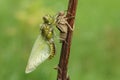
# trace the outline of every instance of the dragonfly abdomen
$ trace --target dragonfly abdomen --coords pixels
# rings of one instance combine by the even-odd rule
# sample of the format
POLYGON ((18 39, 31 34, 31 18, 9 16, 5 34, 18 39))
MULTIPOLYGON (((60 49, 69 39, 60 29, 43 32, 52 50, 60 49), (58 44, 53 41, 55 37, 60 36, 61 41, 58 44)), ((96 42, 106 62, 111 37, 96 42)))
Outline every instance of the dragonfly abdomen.
POLYGON ((50 50, 51 48, 50 52, 51 50, 49 59, 52 59, 50 58, 54 57, 55 53, 56 53, 55 48, 55 44, 54 43, 50 43, 50 50))

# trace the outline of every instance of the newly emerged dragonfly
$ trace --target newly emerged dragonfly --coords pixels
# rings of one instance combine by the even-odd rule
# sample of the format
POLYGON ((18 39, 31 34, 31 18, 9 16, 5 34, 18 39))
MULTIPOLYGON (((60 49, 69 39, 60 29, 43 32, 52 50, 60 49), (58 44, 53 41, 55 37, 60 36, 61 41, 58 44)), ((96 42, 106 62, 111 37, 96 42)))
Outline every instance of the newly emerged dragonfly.
POLYGON ((40 29, 40 33, 35 42, 30 55, 26 69, 26 71, 24 72, 29 73, 35 70, 37 66, 43 62, 47 59, 51 59, 55 54, 55 49, 54 38, 54 34, 53 25, 52 27, 53 22, 54 22, 52 17, 49 15, 47 15, 43 17, 43 19, 44 23, 42 25, 41 23, 40 29))
POLYGON ((44 21, 42 25, 41 23, 40 29, 40 33, 38 37, 35 42, 30 55, 26 69, 26 71, 24 72, 29 73, 35 70, 37 66, 43 62, 47 59, 51 59, 55 54, 55 50, 54 37, 54 26, 56 26, 60 32, 60 42, 66 41, 65 40, 67 36, 67 32, 69 27, 73 32, 73 30, 69 24, 68 24, 67 20, 68 18, 66 16, 65 12, 59 12, 57 15, 53 16, 47 15, 43 17, 43 21, 44 21))

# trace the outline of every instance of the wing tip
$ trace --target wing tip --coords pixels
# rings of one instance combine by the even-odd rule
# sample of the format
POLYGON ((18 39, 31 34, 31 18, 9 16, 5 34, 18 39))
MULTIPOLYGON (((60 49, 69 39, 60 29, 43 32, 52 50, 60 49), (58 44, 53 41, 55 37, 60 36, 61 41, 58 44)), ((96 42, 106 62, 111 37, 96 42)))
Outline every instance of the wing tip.
POLYGON ((27 65, 25 72, 26 74, 30 73, 36 69, 36 67, 28 66, 27 65))

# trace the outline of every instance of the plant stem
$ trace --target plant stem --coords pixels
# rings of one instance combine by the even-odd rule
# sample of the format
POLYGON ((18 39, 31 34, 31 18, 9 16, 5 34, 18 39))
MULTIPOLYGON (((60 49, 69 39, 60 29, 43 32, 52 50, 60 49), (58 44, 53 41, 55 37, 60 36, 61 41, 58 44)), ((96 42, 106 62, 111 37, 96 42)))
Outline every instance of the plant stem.
MULTIPOLYGON (((69 58, 70 52, 71 43, 73 31, 71 31, 68 27, 67 39, 66 37, 66 42, 64 42, 62 43, 61 54, 58 66, 58 71, 57 80, 70 80, 70 79, 67 75, 67 70, 69 58)), ((67 12, 67 16, 68 18, 72 16, 70 15, 74 16, 74 18, 68 19, 68 24, 74 29, 73 27, 74 23, 74 22, 76 11, 78 0, 69 0, 69 3, 67 12)))

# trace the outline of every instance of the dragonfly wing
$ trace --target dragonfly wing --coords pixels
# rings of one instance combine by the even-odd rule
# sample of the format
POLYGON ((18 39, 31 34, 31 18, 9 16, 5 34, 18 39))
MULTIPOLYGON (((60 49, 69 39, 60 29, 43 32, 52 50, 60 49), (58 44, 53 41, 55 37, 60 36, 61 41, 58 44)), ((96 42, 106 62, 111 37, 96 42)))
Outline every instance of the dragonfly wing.
POLYGON ((37 66, 47 59, 50 55, 50 49, 49 44, 45 41, 41 35, 40 34, 35 42, 30 55, 26 69, 26 71, 24 72, 29 73, 36 69, 37 66))

